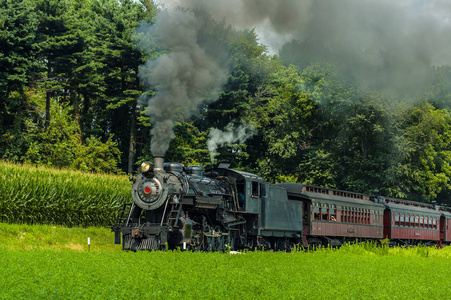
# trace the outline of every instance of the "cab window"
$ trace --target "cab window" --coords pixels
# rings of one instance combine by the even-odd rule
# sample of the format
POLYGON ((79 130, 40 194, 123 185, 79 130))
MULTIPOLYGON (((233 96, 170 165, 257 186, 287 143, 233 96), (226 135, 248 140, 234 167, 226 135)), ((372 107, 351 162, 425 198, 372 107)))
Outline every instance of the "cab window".
POLYGON ((252 182, 252 197, 260 197, 260 184, 257 182, 252 182))

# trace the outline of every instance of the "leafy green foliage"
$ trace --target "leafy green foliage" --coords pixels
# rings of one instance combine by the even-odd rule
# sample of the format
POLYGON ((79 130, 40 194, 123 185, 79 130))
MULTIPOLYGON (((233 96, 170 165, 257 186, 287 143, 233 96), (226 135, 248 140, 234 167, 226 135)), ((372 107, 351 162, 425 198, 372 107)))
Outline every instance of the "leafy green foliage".
POLYGON ((282 174, 296 174, 297 166, 301 160, 304 150, 309 149, 314 125, 313 119, 316 109, 315 105, 309 97, 301 91, 302 80, 294 67, 286 68, 274 61, 272 69, 268 70, 266 81, 249 101, 250 105, 248 119, 250 124, 254 125, 258 131, 260 139, 258 153, 251 153, 251 157, 255 157, 260 170, 267 178, 272 179, 282 174))
POLYGON ((100 138, 93 137, 87 138, 83 143, 79 126, 74 120, 70 118, 68 105, 60 105, 53 100, 50 112, 51 114, 51 119, 47 129, 43 130, 37 126, 30 129, 35 136, 25 156, 25 161, 29 163, 58 167, 63 167, 93 172, 117 172, 121 171, 117 167, 120 157, 120 153, 115 142, 114 143, 111 136, 105 143, 101 142, 100 138))
POLYGON ((205 132, 200 132, 198 128, 187 122, 176 122, 174 130, 176 134, 176 138, 172 140, 170 148, 166 155, 166 156, 170 161, 174 161, 182 163, 186 165, 197 165, 210 163, 206 142, 207 137, 205 132))
POLYGON ((0 64, 1 68, 0 77, 0 97, 5 106, 0 107, 0 113, 8 112, 7 108, 14 108, 14 99, 7 99, 12 91, 16 91, 21 92, 32 75, 37 64, 35 57, 34 47, 36 40, 36 34, 38 23, 38 19, 35 10, 35 1, 27 0, 20 0, 16 1, 10 0, 0 0, 0 64))
POLYGON ((36 140, 30 146, 26 154, 26 161, 32 163, 41 164, 58 167, 65 167, 70 166, 72 162, 77 155, 79 145, 81 145, 81 136, 79 126, 69 116, 67 105, 59 105, 54 101, 51 107, 51 115, 52 117, 47 129, 43 131, 36 127, 36 140))
POLYGON ((16 91, 12 92, 9 98, 10 101, 14 100, 21 104, 20 105, 12 119, 6 118, 10 120, 3 123, 3 127, 0 128, 0 156, 10 161, 19 162, 23 161, 24 156, 33 138, 28 134, 24 134, 24 132, 28 133, 31 127, 37 124, 40 117, 37 109, 38 103, 44 103, 44 95, 41 93, 36 93, 30 90, 26 89, 23 94, 16 91))
POLYGON ((81 146, 75 160, 71 163, 71 167, 78 170, 101 173, 119 173, 120 171, 117 167, 117 165, 120 160, 120 152, 117 148, 117 143, 112 140, 112 136, 110 136, 104 144, 99 138, 93 137, 87 138, 85 142, 81 146))
POLYGON ((451 117, 448 111, 435 109, 432 105, 425 103, 424 105, 414 108, 408 112, 401 122, 400 127, 403 131, 401 141, 404 155, 404 159, 398 169, 402 184, 399 189, 409 197, 415 199, 424 199, 428 200, 435 199, 442 190, 450 189, 451 173, 450 160, 451 162, 451 117))
MULTIPOLYGON (((0 42, 1 46, 0 59, 3 71, 0 77, 0 96, 6 105, 0 108, 0 135, 5 135, 5 141, 19 133, 23 136, 31 134, 24 127, 26 115, 20 112, 29 104, 24 100, 24 86, 28 85, 44 91, 46 95, 45 109, 40 116, 44 121, 44 128, 49 127, 51 99, 72 108, 68 116, 80 125, 79 133, 83 140, 93 136, 103 141, 111 139, 121 151, 119 165, 126 165, 128 160, 132 161, 135 151, 130 145, 136 143, 133 134, 138 130, 136 120, 138 111, 137 100, 142 90, 138 77, 138 68, 145 60, 145 55, 138 48, 135 42, 135 28, 143 21, 151 21, 156 13, 155 5, 149 0, 138 1, 124 0, 91 1, 87 0, 61 1, 50 0, 20 1, 3 0, 0 4, 1 15, 0 24, 0 42)), ((1 157, 21 161, 25 152, 14 153, 0 149, 1 157)), ((22 149, 30 144, 23 142, 22 149)))

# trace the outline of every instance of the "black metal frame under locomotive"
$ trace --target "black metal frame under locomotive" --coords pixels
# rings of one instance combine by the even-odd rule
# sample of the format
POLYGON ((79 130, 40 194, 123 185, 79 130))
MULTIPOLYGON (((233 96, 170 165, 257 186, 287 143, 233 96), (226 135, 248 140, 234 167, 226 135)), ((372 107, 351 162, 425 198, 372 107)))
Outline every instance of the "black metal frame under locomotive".
POLYGON ((242 249, 260 249, 289 250, 295 243, 307 247, 311 245, 339 245, 347 241, 371 239, 398 238, 397 242, 407 242, 394 234, 399 231, 414 238, 407 243, 449 243, 451 239, 451 213, 439 206, 425 206, 419 203, 404 201, 402 208, 406 211, 411 210, 424 215, 436 215, 440 220, 440 226, 429 228, 402 227, 396 220, 399 208, 386 198, 298 184, 270 184, 254 174, 230 169, 226 166, 220 166, 206 172, 199 166, 186 167, 178 163, 164 163, 163 157, 154 157, 154 164, 146 162, 141 165, 141 173, 133 179, 132 192, 133 203, 124 204, 119 221, 111 228, 115 233, 115 244, 122 244, 123 250, 153 250, 182 248, 189 250, 216 251, 242 249))

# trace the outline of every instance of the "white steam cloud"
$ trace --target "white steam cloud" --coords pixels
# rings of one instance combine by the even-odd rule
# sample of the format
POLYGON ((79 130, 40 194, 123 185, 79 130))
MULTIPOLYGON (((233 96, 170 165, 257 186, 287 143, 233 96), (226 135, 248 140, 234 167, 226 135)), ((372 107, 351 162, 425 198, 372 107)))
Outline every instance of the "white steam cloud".
POLYGON ((226 145, 231 145, 235 143, 243 143, 249 138, 255 135, 255 131, 253 127, 246 124, 242 124, 235 128, 233 123, 230 123, 226 126, 224 131, 214 128, 211 129, 209 133, 209 139, 207 143, 208 148, 210 153, 210 157, 212 162, 214 161, 218 147, 226 145))

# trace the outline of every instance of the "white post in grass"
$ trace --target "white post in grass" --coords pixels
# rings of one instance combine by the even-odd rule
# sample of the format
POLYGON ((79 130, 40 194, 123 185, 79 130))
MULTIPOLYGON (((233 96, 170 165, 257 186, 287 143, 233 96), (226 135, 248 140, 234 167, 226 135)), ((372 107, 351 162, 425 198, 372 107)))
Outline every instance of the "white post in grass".
POLYGON ((90 252, 90 237, 87 238, 88 248, 88 252, 90 252))

